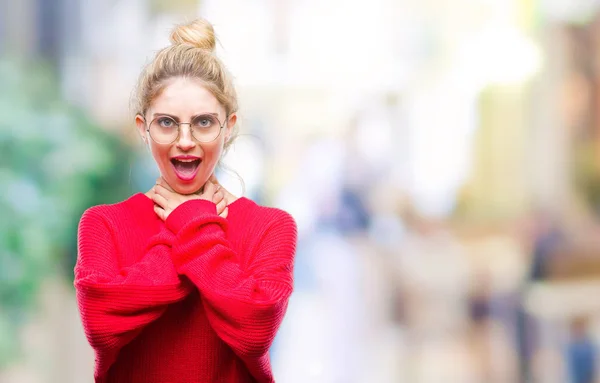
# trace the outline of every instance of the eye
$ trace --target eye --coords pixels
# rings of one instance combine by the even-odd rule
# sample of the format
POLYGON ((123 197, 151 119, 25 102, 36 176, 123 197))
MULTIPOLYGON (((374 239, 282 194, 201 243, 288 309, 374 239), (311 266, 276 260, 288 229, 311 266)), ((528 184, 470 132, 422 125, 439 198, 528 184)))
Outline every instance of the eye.
POLYGON ((193 125, 198 128, 205 129, 211 128, 212 127, 218 124, 216 119, 214 116, 210 115, 201 115, 203 116, 198 116, 194 121, 193 125))
POLYGON ((168 117, 162 117, 157 120, 157 121, 159 125, 160 126, 164 128, 172 128, 176 126, 176 124, 174 120, 168 117))

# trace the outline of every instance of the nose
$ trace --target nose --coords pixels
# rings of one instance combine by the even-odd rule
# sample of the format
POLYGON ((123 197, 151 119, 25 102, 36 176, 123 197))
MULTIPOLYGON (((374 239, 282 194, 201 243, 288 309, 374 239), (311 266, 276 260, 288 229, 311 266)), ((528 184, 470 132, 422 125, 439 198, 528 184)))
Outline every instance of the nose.
POLYGON ((190 124, 181 123, 179 129, 180 127, 180 132, 178 140, 176 141, 177 147, 183 151, 188 151, 192 149, 196 146, 196 143, 192 136, 190 124))

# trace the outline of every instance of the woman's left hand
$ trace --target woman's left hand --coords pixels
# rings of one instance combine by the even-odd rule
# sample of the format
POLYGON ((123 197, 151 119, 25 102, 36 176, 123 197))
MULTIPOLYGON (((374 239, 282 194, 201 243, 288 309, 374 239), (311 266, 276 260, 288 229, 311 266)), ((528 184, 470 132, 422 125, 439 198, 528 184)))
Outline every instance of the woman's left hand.
MULTIPOLYGON (((197 193, 188 195, 183 195, 176 192, 159 176, 150 196, 155 203, 154 210, 158 217, 165 222, 172 211, 185 202, 196 199, 206 199, 204 194, 197 193)), ((212 190, 210 199, 217 205, 217 211, 222 217, 226 218, 227 214, 227 202, 222 191, 220 185, 217 186, 211 185, 212 190)))

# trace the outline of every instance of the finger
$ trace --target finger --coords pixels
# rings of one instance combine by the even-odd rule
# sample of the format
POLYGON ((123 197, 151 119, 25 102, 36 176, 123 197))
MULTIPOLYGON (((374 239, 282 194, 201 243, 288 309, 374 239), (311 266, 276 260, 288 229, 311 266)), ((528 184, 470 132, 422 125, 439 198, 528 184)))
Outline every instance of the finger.
POLYGON ((164 221, 166 218, 166 211, 157 205, 154 205, 154 210, 157 215, 160 219, 164 221))
POLYGON ((222 191, 218 191, 213 195, 212 202, 213 202, 216 204, 217 204, 223 200, 224 200, 224 194, 222 191))
POLYGON ((163 208, 164 208, 167 206, 168 200, 163 196, 157 193, 155 193, 152 197, 152 199, 155 203, 156 204, 163 208))
POLYGON ((228 214, 228 206, 226 206, 221 214, 218 214, 223 218, 227 218, 228 214))
POLYGON ((207 199, 212 200, 212 196, 214 195, 215 191, 215 186, 212 182, 208 181, 205 183, 203 195, 206 197, 210 197, 207 199))
POLYGON ((215 185, 216 190, 221 190, 222 188, 222 186, 215 178, 214 181, 210 181, 215 185))
POLYGON ((160 195, 164 197, 167 201, 172 194, 172 192, 161 184, 157 184, 154 188, 155 193, 160 195))
POLYGON ((211 182, 214 186, 213 199, 214 203, 219 202, 214 200, 216 195, 220 192, 221 188, 220 185, 216 184, 215 184, 211 182))
POLYGON ((224 200, 222 200, 216 204, 217 215, 218 213, 219 215, 224 211, 227 206, 227 201, 223 199, 224 200))

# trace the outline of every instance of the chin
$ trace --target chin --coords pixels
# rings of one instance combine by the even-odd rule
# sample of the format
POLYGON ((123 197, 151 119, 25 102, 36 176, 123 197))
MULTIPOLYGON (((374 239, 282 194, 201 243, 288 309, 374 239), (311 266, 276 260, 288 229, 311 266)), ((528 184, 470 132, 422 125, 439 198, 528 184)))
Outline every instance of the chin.
POLYGON ((184 181, 178 178, 177 175, 170 172, 168 172, 163 177, 171 188, 174 191, 179 194, 186 195, 197 193, 204 185, 205 181, 204 182, 200 181, 205 178, 200 174, 196 175, 193 180, 188 181, 184 181))

